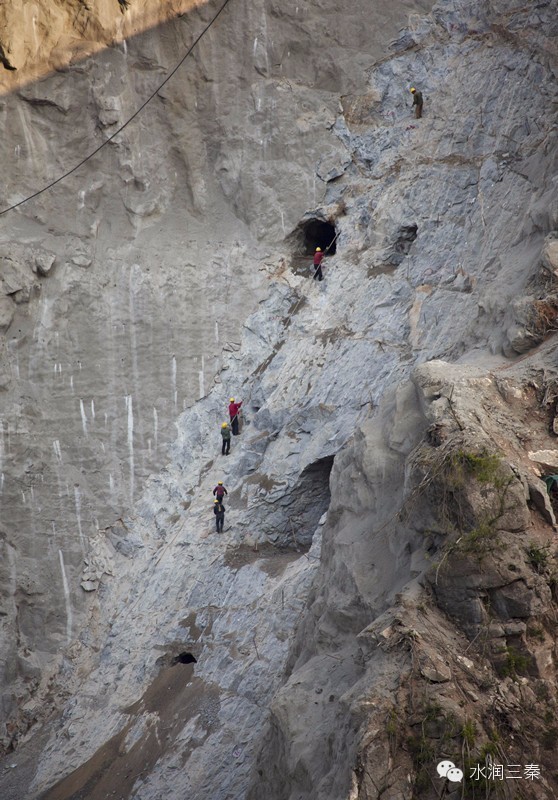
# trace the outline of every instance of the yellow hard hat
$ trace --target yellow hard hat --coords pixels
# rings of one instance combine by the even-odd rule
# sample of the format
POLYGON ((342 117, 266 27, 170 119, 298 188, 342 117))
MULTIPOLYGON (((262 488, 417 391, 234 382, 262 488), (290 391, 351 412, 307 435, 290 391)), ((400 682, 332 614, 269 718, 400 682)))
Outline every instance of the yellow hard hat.
POLYGON ((216 499, 215 498, 214 503, 218 503, 219 501, 220 500, 216 499))
POLYGON ((224 428, 228 427, 228 426, 227 422, 223 422, 221 427, 224 428))
POLYGON ((316 250, 316 252, 321 252, 321 248, 319 247, 317 247, 316 250))
POLYGON ((223 485, 223 482, 222 481, 218 481, 218 485, 223 485))
POLYGON ((233 397, 231 397, 230 400, 231 404, 233 402, 235 402, 235 398, 233 397))
POLYGON ((415 87, 411 87, 410 91, 411 93, 415 93, 416 91, 415 87))

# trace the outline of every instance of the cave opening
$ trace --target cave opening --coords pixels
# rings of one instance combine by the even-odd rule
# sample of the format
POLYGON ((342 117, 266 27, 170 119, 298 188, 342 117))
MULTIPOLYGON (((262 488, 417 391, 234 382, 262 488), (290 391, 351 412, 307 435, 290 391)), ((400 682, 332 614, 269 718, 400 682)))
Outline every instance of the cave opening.
POLYGON ((287 539, 285 543, 289 546, 298 545, 309 547, 320 519, 329 506, 331 496, 330 491, 329 479, 334 459, 334 455, 321 458, 306 467, 302 472, 292 494, 293 502, 290 509, 289 520, 289 528, 287 532, 287 539), (290 535, 292 540, 287 541, 290 535))
POLYGON ((184 664, 188 664, 197 663, 197 659, 190 653, 186 652, 182 652, 176 656, 173 661, 173 664, 177 664, 179 663, 184 664))
POLYGON ((310 255, 314 253, 317 247, 320 247, 324 252, 327 248, 328 255, 333 255, 336 251, 336 230, 334 224, 314 218, 305 222, 301 225, 303 250, 305 255, 310 255))
POLYGON ((418 228, 417 224, 408 224, 400 227, 394 246, 394 249, 397 263, 400 263, 409 252, 412 243, 416 240, 418 233, 418 228))

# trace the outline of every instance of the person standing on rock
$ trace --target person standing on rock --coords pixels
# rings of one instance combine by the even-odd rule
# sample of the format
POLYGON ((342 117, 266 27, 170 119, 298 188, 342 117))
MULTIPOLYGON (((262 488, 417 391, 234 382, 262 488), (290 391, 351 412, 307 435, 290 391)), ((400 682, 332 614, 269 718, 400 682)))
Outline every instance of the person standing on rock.
POLYGON ((217 533, 222 533, 223 531, 224 524, 225 508, 221 501, 215 498, 214 503, 214 510, 216 525, 216 529, 217 533))
POLYGON ((242 405, 242 401, 237 403, 234 397, 230 397, 229 414, 231 422, 232 430, 232 434, 236 436, 239 435, 239 412, 242 405))
POLYGON ((218 481, 217 486, 213 489, 213 494, 218 501, 223 501, 224 496, 229 494, 224 486, 222 481, 218 481))
POLYGON ((230 451, 231 437, 231 431, 227 422, 223 422, 221 426, 222 446, 222 455, 228 455, 230 451))
POLYGON ((321 265, 324 255, 320 247, 317 247, 313 259, 314 273, 313 277, 314 279, 318 278, 319 281, 322 281, 323 277, 321 265))
POLYGON ((413 95, 413 106, 415 109, 415 118, 419 119, 422 117, 423 101, 423 94, 414 87, 409 90, 413 95))

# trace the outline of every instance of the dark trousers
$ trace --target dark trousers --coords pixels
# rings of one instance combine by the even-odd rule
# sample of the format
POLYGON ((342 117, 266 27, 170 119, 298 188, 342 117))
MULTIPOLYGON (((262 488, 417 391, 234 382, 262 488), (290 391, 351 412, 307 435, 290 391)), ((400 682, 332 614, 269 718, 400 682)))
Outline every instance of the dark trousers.
POLYGON ((321 266, 320 264, 316 269, 315 267, 315 272, 313 277, 314 279, 319 278, 317 279, 321 281, 323 278, 321 266))
POLYGON ((239 435, 239 424, 238 415, 235 415, 231 420, 232 434, 236 436, 237 435, 239 435))
POLYGON ((230 451, 230 439, 223 439, 222 446, 222 454, 226 454, 228 455, 230 451))
POLYGON ((422 113, 423 105, 418 103, 415 107, 415 118, 419 119, 420 118, 422 117, 422 113))
POLYGON ((219 533, 223 532, 224 520, 224 513, 220 514, 216 514, 216 529, 217 533, 219 533))

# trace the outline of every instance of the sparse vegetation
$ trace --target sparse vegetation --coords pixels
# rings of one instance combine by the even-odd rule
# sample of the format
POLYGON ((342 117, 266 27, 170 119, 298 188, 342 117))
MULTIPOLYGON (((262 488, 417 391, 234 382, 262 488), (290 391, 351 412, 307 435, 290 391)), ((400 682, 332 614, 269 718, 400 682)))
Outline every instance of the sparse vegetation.
POLYGON ((506 502, 507 493, 514 477, 505 467, 498 455, 484 450, 476 452, 459 448, 449 456, 445 477, 446 485, 450 490, 454 501, 448 514, 445 507, 447 501, 441 504, 442 514, 452 521, 454 529, 461 534, 450 546, 450 551, 473 554, 480 560, 499 546, 498 520, 511 508, 506 502), (460 495, 464 494, 472 479, 483 487, 482 494, 486 499, 492 493, 493 501, 481 514, 477 514, 475 509, 464 507, 460 495))
POLYGON ((477 728, 476 723, 472 720, 467 720, 464 724, 461 731, 461 735, 463 740, 467 745, 470 748, 474 747, 477 735, 477 728))
POLYGON ((474 528, 461 538, 456 548, 460 552, 475 554, 480 559, 486 555, 496 547, 498 546, 498 533, 492 522, 488 521, 484 521, 474 528))
POLYGON ((549 546, 538 547, 536 543, 531 542, 528 548, 525 549, 526 554, 532 567, 538 574, 542 574, 548 565, 549 557, 549 546))
POLYGON ((532 638, 538 639, 540 641, 544 641, 545 636, 544 635, 544 630, 542 626, 535 624, 531 624, 527 629, 526 633, 527 637, 532 638))
POLYGON ((506 657, 505 662, 502 668, 502 675, 505 677, 510 677, 515 678, 526 673, 530 662, 528 657, 521 653, 513 647, 507 647, 505 651, 506 653, 506 657))
POLYGON ((395 735, 397 731, 397 716, 395 710, 396 709, 392 709, 389 714, 386 723, 386 732, 391 736, 395 735))
POLYGON ((464 476, 469 475, 473 477, 480 483, 491 483, 498 487, 503 485, 501 471, 502 464, 500 458, 496 455, 485 450, 478 453, 468 452, 461 449, 452 454, 451 461, 453 469, 453 479, 462 485, 464 476))

